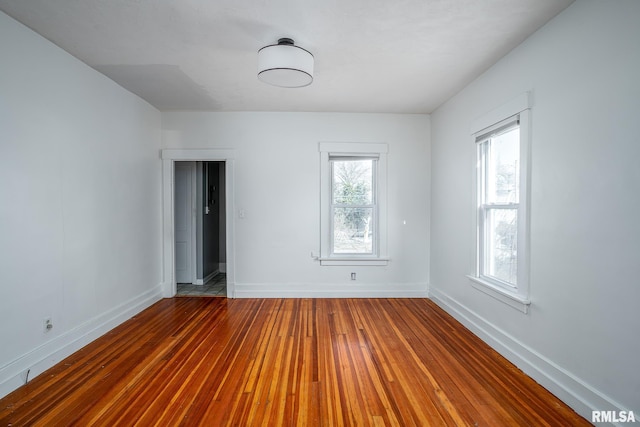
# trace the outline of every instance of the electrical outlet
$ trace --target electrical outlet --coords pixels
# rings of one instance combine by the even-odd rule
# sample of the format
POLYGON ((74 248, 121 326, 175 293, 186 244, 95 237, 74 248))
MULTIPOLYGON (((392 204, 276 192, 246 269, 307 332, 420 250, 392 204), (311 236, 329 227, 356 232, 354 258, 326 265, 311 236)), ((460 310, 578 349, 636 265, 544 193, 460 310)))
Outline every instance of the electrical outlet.
POLYGON ((43 324, 43 332, 46 333, 52 330, 53 326, 52 319, 51 317, 48 317, 44 319, 43 324))
POLYGON ((351 274, 351 280, 354 280, 355 282, 356 278, 356 274, 357 273, 353 272, 351 274))

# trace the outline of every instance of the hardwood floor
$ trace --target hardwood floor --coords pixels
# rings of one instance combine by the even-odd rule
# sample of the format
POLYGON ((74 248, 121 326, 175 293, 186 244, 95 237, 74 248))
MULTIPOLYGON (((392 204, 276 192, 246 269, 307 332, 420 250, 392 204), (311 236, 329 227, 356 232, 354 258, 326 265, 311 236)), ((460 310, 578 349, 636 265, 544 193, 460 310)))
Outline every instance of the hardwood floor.
POLYGON ((183 297, 162 300, 0 400, 0 425, 85 426, 147 425, 322 426, 456 426, 591 425, 524 374, 427 299, 236 299, 183 297))

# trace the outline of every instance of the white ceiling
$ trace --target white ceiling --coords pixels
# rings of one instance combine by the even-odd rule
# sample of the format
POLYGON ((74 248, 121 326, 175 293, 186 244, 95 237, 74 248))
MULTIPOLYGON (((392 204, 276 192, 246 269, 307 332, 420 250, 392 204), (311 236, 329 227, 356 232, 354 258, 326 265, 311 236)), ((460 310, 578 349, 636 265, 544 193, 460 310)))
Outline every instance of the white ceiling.
POLYGON ((570 4, 574 0, 54 0, 0 0, 0 9, 37 32, 161 110, 260 111, 328 111, 353 112, 430 113, 570 4), (288 36, 315 56, 315 76, 312 86, 294 89, 272 87, 258 81, 256 74, 257 50, 288 36))

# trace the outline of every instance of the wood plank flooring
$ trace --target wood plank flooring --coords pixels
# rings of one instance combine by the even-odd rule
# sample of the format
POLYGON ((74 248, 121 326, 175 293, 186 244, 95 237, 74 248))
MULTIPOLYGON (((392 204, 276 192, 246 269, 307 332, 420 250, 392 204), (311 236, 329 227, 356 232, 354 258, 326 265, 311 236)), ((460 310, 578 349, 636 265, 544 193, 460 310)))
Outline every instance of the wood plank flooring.
POLYGON ((499 355, 428 299, 236 299, 183 297, 162 300, 0 400, 0 426, 118 426, 123 425, 250 426, 577 426, 590 424, 499 355))

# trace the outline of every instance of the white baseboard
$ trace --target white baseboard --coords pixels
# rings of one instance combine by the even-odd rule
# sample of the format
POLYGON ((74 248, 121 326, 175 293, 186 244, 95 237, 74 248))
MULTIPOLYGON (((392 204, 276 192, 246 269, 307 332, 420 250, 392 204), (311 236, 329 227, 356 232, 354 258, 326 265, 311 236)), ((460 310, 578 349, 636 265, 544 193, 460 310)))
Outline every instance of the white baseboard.
POLYGON ((203 282, 206 283, 210 281, 212 279, 217 275, 218 275, 220 271, 216 269, 214 271, 204 278, 203 282))
POLYGON ((26 380, 30 380, 56 364, 73 353, 161 299, 162 295, 162 285, 158 285, 152 289, 134 298, 59 335, 3 366, 0 370, 0 397, 4 396, 25 384, 26 380))
POLYGON ((482 318, 472 311, 452 298, 436 289, 429 288, 429 298, 460 322, 499 353, 589 421, 591 420, 593 410, 630 411, 577 377, 494 325, 482 318))
POLYGON ((204 278, 202 279, 196 279, 195 283, 192 284, 196 285, 203 285, 205 284, 212 279, 221 272, 221 271, 217 269, 211 273, 204 278))
POLYGON ((428 287, 426 283, 377 284, 352 283, 332 284, 316 283, 312 284, 304 283, 291 283, 287 284, 275 283, 264 283, 240 284, 236 283, 234 297, 239 298, 426 298, 428 294, 428 287))

